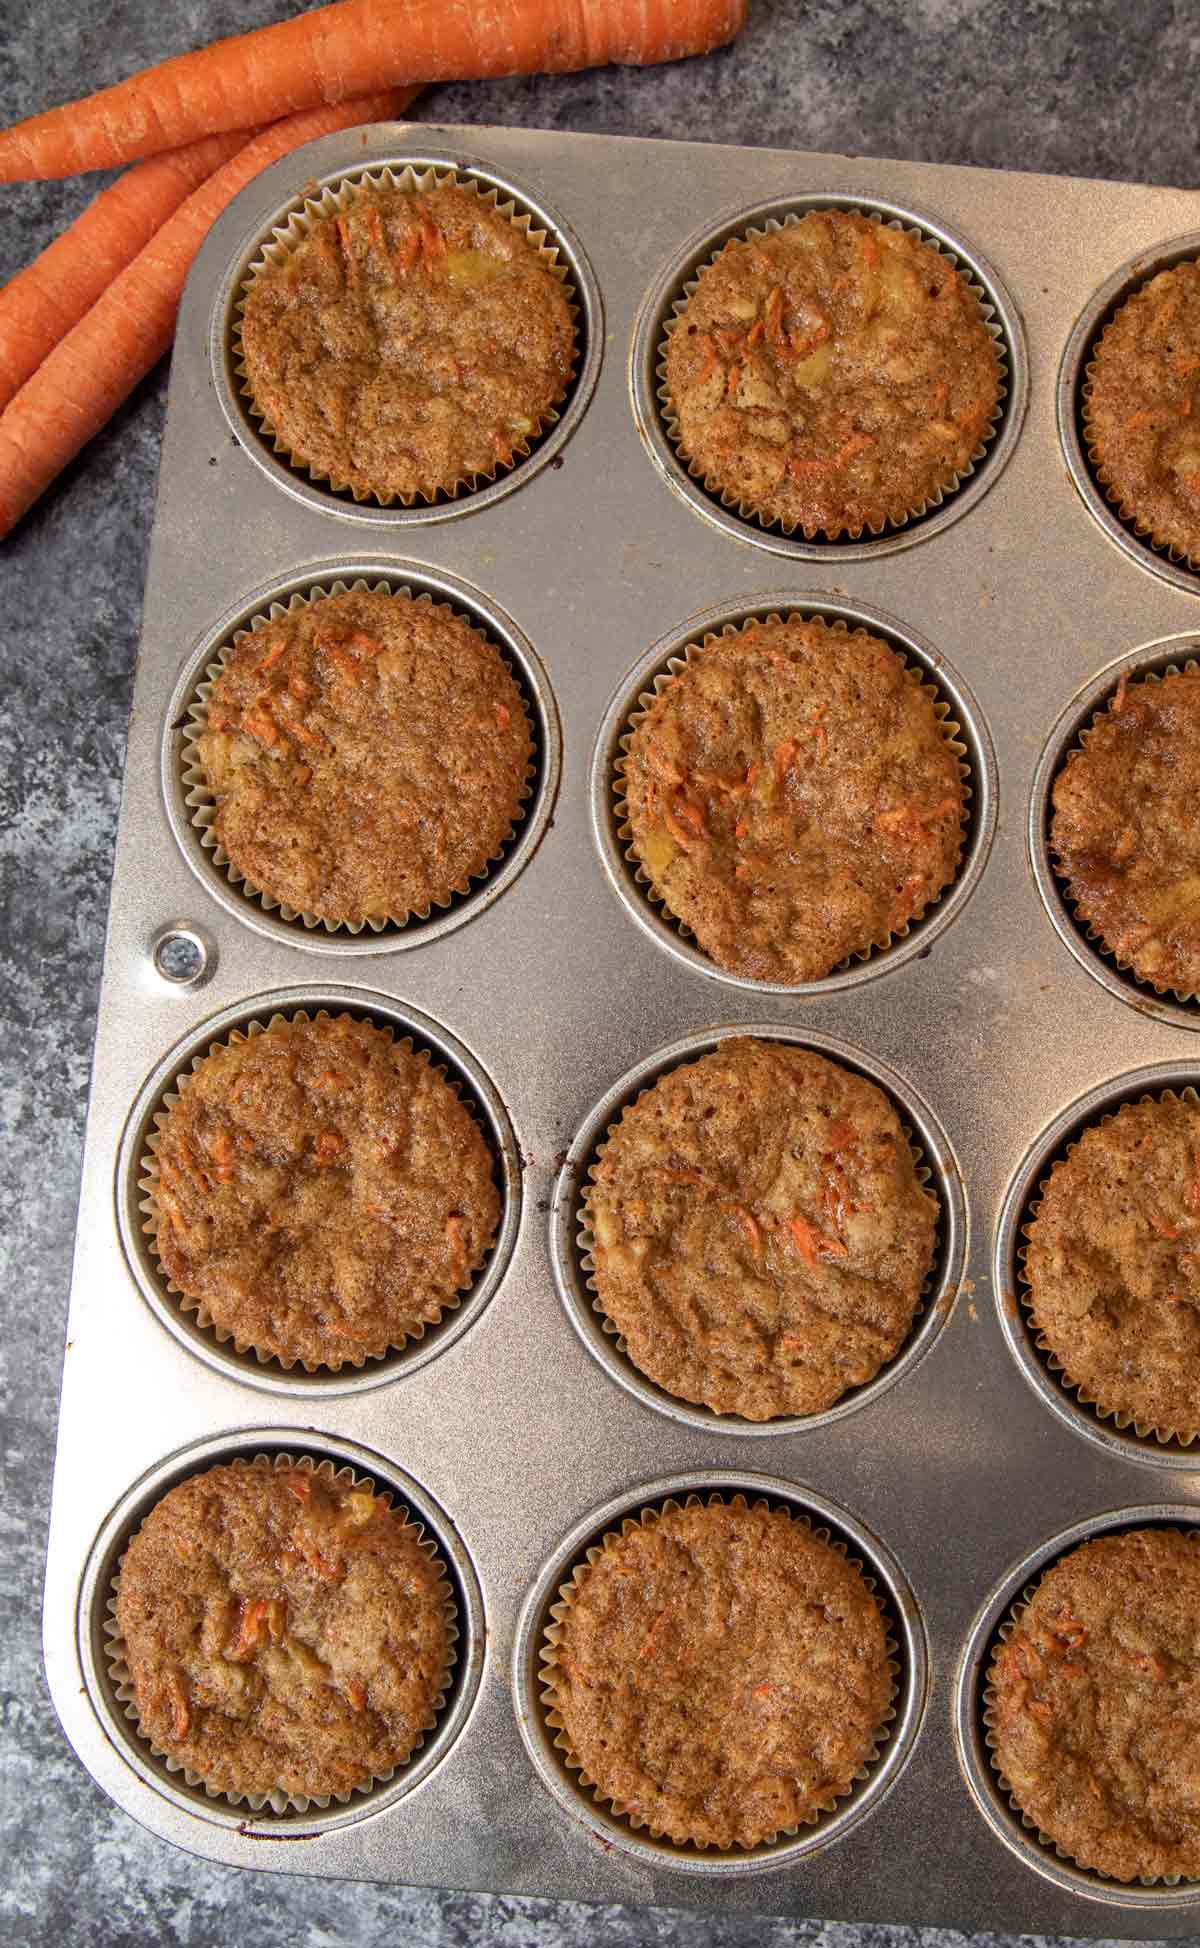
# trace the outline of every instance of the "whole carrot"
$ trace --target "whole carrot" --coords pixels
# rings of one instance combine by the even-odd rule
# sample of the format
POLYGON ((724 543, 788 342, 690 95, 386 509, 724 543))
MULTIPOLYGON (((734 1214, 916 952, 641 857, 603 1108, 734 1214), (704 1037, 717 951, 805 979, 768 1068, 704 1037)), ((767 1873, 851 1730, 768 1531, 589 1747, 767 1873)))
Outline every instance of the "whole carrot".
POLYGON ((137 164, 94 198, 81 215, 26 268, 0 290, 0 412, 69 330, 83 317, 117 274, 125 268, 193 191, 259 131, 255 129, 207 137, 137 164))
POLYGON ((414 90, 391 90, 300 113, 262 131, 192 194, 47 357, 0 416, 0 538, 6 535, 47 486, 100 428, 169 346, 186 275, 214 220, 240 190, 268 165, 308 141, 347 126, 395 117, 403 112, 414 90))
POLYGON ((0 135, 0 180, 60 176, 128 161, 214 133, 265 122, 323 101, 337 102, 382 86, 585 68, 612 62, 646 64, 706 52, 734 38, 744 21, 747 0, 464 0, 340 0, 283 22, 179 56, 74 104, 31 118, 0 135))

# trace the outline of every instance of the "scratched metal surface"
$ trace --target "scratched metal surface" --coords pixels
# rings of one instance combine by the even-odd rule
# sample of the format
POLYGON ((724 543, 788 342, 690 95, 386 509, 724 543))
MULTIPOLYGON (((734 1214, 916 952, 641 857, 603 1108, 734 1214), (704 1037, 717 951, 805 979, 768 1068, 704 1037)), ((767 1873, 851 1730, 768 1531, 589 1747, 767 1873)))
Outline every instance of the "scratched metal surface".
POLYGON ((230 435, 209 364, 210 311, 228 270, 300 184, 294 158, 259 178, 215 228, 188 283, 177 337, 118 841, 79 1217, 47 1578, 47 1675, 68 1737, 101 1786, 147 1827, 196 1853, 262 1869, 550 1895, 1086 1935, 1192 1935, 1199 1910, 1183 1889, 1145 1896, 1049 1873, 1023 1854, 1016 1823, 982 1818, 961 1772, 954 1732, 956 1675, 973 1619, 998 1583, 1052 1535, 1109 1510, 1196 1508, 1198 1477, 1181 1455, 1152 1468, 1126 1445, 1085 1440, 1031 1386, 1007 1347, 991 1255, 1006 1186, 1040 1132, 1084 1093, 1151 1065, 1181 1082, 1200 1072, 1200 1048, 1182 1015, 1094 980, 1048 919, 1027 854, 1026 811, 1041 746, 1074 694, 1119 656, 1200 625, 1196 595, 1105 535, 1073 485, 1054 420, 1062 348, 1096 288, 1136 254, 1197 229, 1196 193, 956 168, 584 136, 424 127, 331 138, 305 152, 305 175, 438 148, 492 165, 568 221, 592 264, 603 304, 603 358, 594 396, 559 457, 488 506, 451 518, 389 525, 288 493, 230 435), (659 1047, 752 1023, 831 1037, 894 1074, 945 1132, 937 1163, 965 1191, 967 1275, 946 1290, 942 1325, 922 1362, 856 1411, 813 1427, 756 1437, 675 1421, 612 1380, 571 1325, 551 1272, 550 1216, 561 1159, 599 1097, 659 1047), (521 1608, 545 1561, 592 1510, 660 1481, 702 1475, 734 1486, 760 1477, 843 1510, 900 1565, 930 1657, 909 1760, 876 1808, 801 1858, 711 1875, 661 1849, 615 1845, 543 1788, 517 1725, 512 1660, 521 1608), (605 877, 591 825, 589 758, 609 697, 650 645, 714 605, 752 607, 798 599, 882 611, 948 661, 976 697, 998 761, 998 828, 977 890, 920 958, 810 996, 752 992, 701 973, 630 918, 605 877), (201 1040, 210 1017, 261 1014, 264 994, 317 1003, 336 994, 360 1006, 419 1011, 490 1077, 523 1159, 513 1253, 491 1302, 436 1359, 368 1389, 267 1388, 200 1355, 146 1304, 119 1241, 118 1153, 135 1098, 171 1048, 201 1040), (553 819, 526 868, 478 918, 406 952, 308 951, 304 938, 255 930, 205 890, 174 841, 159 781, 171 693, 204 636, 267 583, 405 569, 455 577, 514 621, 546 668, 561 725, 563 769, 553 819), (631 409, 630 356, 641 301, 692 234, 754 204, 811 193, 916 207, 986 257, 1013 296, 1028 342, 1029 408, 1011 459, 962 519, 890 552, 796 560, 717 528, 667 482, 631 409), (181 1793, 94 1707, 88 1692, 106 1563, 132 1489, 145 1493, 217 1452, 274 1445, 343 1454, 411 1486, 459 1557, 461 1590, 478 1623, 452 1735, 411 1791, 318 1821, 241 1820, 181 1793), (196 928, 211 950, 202 986, 172 987, 153 967, 151 943, 173 921, 196 928))

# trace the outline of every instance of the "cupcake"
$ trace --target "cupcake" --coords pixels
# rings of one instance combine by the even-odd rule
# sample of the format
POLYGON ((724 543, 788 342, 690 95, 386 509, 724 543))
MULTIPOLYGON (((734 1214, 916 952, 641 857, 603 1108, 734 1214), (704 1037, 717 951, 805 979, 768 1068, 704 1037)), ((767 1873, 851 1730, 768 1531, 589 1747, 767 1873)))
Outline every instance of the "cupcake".
POLYGON ((1127 684, 1123 677, 1113 698, 1054 781, 1050 842, 1076 911, 1122 965, 1156 988, 1191 995, 1200 987, 1200 669, 1127 684))
POLYGON ((637 1368, 672 1396, 753 1421, 820 1412, 872 1378, 899 1350, 909 1333, 933 1259, 939 1212, 937 1199, 919 1182, 909 1142, 889 1101, 874 1084, 807 1049, 737 1037, 703 1058, 664 1075, 626 1110, 603 1144, 584 1195, 584 1222, 597 1301, 637 1368))
POLYGON ((1188 262, 1158 274, 1119 307, 1094 349, 1083 390, 1084 430, 1091 458, 1110 500, 1117 503, 1121 515, 1156 542, 1200 563, 1200 419, 1197 415, 1197 389, 1200 382, 1200 263, 1188 262))
POLYGON ((206 831, 250 890, 329 927, 398 924, 460 894, 497 858, 522 814, 532 751, 529 721, 519 689, 497 650, 469 623, 427 600, 363 589, 312 599, 237 638, 192 726, 185 761, 206 831))
POLYGON ((265 1461, 217 1467, 179 1483, 156 1504, 131 1542, 119 1568, 111 1660, 126 1671, 140 1730, 157 1752, 186 1769, 212 1791, 237 1798, 342 1798, 405 1763, 435 1723, 450 1672, 454 1628, 447 1575, 418 1528, 363 1484, 309 1466, 277 1467, 265 1461))
POLYGON ((619 769, 630 847, 656 895, 720 968, 753 979, 794 985, 823 978, 848 958, 883 946, 923 913, 955 877, 962 851, 965 798, 963 767, 945 707, 885 642, 867 633, 793 616, 754 623, 692 649, 637 718, 619 769))
POLYGON ((884 1736, 895 1688, 884 1617, 858 1566, 801 1520, 738 1495, 728 1502, 668 1504, 605 1538, 563 1591, 544 1653, 544 1700, 567 1760, 596 1798, 650 1834, 703 1848, 750 1848, 812 1822, 850 1790, 884 1736))
POLYGON ((1087 1405, 1154 1432, 1188 1441, 1200 1434, 1200 1102, 1191 1093, 1124 1104, 1115 1115, 1085 1130, 1069 1154, 1054 1165, 1029 1224, 1024 1268, 1030 1313, 1040 1343, 1061 1366, 1066 1381, 1087 1405))
POLYGON ((143 1178, 153 1249, 172 1288, 219 1333, 266 1358, 334 1368, 401 1346, 457 1303, 494 1241, 500 1209, 489 1146, 455 1090, 425 1053, 362 1020, 297 1015, 214 1047, 178 1080, 156 1120, 143 1178))
POLYGON ((1001 399, 996 347, 971 286, 945 255, 912 235, 852 213, 825 209, 764 233, 732 240, 703 268, 669 328, 665 361, 667 402, 680 452, 707 487, 744 513, 827 539, 903 522, 954 487, 980 451, 1001 399))
POLYGON ((240 325, 246 384, 252 403, 280 447, 314 475, 361 498, 428 500, 514 464, 565 394, 574 362, 575 334, 571 304, 552 257, 476 189, 445 180, 427 187, 361 186, 268 257, 249 282, 240 325))
POLYGON ((1013 1800, 1048 1842, 1077 1864, 1122 1881, 1200 1876, 1200 1788, 1196 1779, 1200 1744, 1200 1556, 1195 1539, 1169 1530, 1143 1529, 1097 1537, 1050 1567, 996 1652, 989 1675, 987 1719, 994 1762, 1013 1800))

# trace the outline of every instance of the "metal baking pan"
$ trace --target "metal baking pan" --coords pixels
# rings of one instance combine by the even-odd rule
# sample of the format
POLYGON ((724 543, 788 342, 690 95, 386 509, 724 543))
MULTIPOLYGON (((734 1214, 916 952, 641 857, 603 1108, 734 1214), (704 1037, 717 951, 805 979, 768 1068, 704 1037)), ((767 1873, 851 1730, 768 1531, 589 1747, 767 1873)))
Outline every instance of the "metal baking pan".
POLYGON ((983 1745, 978 1670, 1008 1603, 1054 1552, 1098 1524, 1197 1520, 1200 1455, 1087 1419, 1024 1335, 1016 1251, 1023 1207, 1053 1149, 1117 1098, 1200 1080, 1200 1008, 1141 988, 1097 954, 1064 906, 1045 846, 1046 792, 1056 761, 1121 668, 1187 657, 1200 623, 1198 579, 1121 527, 1091 479, 1076 420, 1080 372, 1105 311, 1139 275, 1200 248, 1197 196, 1181 191, 859 159, 536 132, 395 125, 333 136, 266 172, 218 222, 191 276, 179 320, 119 829, 79 1215, 47 1577, 44 1643, 51 1691, 70 1742, 103 1789, 153 1832, 206 1857, 262 1869, 583 1898, 1078 1935, 1194 1935, 1200 1887, 1119 1887, 1045 1854, 999 1793, 983 1745), (662 1069, 746 1027, 811 1043, 875 1077, 895 1100, 943 1200, 938 1262, 912 1341, 893 1373, 809 1423, 751 1428, 667 1401, 630 1369, 591 1309, 573 1214, 590 1149, 628 1094, 662 1069), (624 706, 663 660, 714 622, 789 607, 861 622, 889 636, 953 702, 972 770, 971 826, 961 886, 896 946, 800 992, 722 978, 646 899, 623 858, 609 788, 624 706), (227 1028, 282 1006, 327 1004, 398 1022, 453 1072, 491 1132, 505 1196, 504 1229, 480 1288, 411 1354, 325 1379, 238 1357, 175 1310, 140 1242, 134 1175, 141 1129, 174 1072, 227 1028), (759 1491, 828 1525, 869 1568, 885 1598, 901 1671, 898 1717, 875 1770, 824 1825, 733 1860, 657 1845, 581 1798, 542 1721, 535 1667, 541 1618, 569 1564, 624 1508, 710 1487, 759 1491), (144 1747, 111 1694, 101 1644, 108 1581, 130 1530, 164 1484, 223 1455, 276 1449, 335 1456, 389 1484, 439 1538, 456 1582, 463 1655, 439 1731, 383 1794, 300 1814, 252 1814, 192 1790, 144 1747), (181 712, 212 648, 277 596, 358 574, 422 588, 478 617, 500 643, 537 716, 538 788, 518 845, 494 880, 422 926, 354 936, 308 929, 250 902, 218 876, 188 822, 178 775, 181 712), (482 494, 426 510, 359 506, 313 487, 265 446, 239 395, 229 330, 242 267, 305 182, 408 159, 450 164, 496 184, 549 229, 566 259, 581 312, 582 356, 562 420, 528 461, 482 494), (981 282, 1005 346, 1007 399, 998 435, 964 487, 918 523, 851 544, 812 544, 733 518, 678 466, 658 410, 655 363, 662 322, 683 278, 742 225, 836 202, 920 229, 981 282))

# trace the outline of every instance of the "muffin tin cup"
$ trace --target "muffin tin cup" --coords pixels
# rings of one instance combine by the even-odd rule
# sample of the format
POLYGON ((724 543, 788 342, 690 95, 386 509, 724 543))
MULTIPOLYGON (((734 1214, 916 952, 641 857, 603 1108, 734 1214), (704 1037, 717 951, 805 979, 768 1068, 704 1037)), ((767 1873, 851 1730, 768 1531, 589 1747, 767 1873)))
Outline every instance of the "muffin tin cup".
POLYGON ((423 566, 347 559, 337 564, 315 564, 303 574, 263 585, 216 622, 191 652, 174 687, 163 722, 160 763, 164 803, 174 836, 192 872, 227 911, 256 931, 317 954, 381 954, 429 945, 487 910, 526 868, 552 819, 561 774, 562 740, 557 709, 547 672, 516 622, 458 578, 423 566), (293 608, 347 588, 406 595, 450 612, 493 645, 521 692, 533 746, 518 817, 492 859, 445 898, 400 919, 365 923, 334 922, 296 909, 257 888, 228 859, 213 830, 214 802, 195 741, 204 724, 211 687, 238 640, 293 608))
POLYGON ((356 1444, 339 1439, 332 1444, 308 1431, 271 1428, 211 1439, 171 1456, 132 1487, 108 1518, 92 1548, 81 1583, 78 1620, 79 1644, 86 1691, 108 1737, 141 1780, 194 1817, 264 1838, 308 1837, 327 1832, 396 1803, 431 1773, 454 1743, 472 1709, 484 1660, 482 1596, 472 1562, 448 1517, 411 1477, 356 1444), (382 1494, 422 1539, 422 1546, 441 1571, 449 1626, 449 1662, 428 1723, 408 1759, 361 1786, 330 1796, 235 1794, 217 1791, 143 1733, 115 1610, 119 1571, 126 1549, 147 1516, 172 1486, 221 1464, 306 1470, 382 1494))
POLYGON ((1088 388, 1094 353, 1119 307, 1157 274, 1200 256, 1200 232, 1190 232, 1142 250, 1104 280, 1080 314, 1065 345, 1057 378, 1056 413, 1059 437, 1071 478, 1086 507, 1110 539, 1131 559, 1150 572, 1192 594, 1200 593, 1200 565, 1172 544, 1158 541, 1109 481, 1092 447, 1087 424, 1088 388))
POLYGON ((990 486, 1012 453, 1025 409, 1028 385, 1023 333, 1017 308, 987 260, 928 213, 881 199, 857 199, 834 193, 811 191, 744 209, 693 236, 653 286, 644 303, 635 332, 631 377, 636 421, 658 469, 698 512, 741 539, 798 559, 832 561, 871 559, 904 548, 941 530, 967 510, 990 486), (895 229, 932 248, 965 273, 999 357, 1000 394, 986 432, 965 469, 902 517, 887 516, 863 530, 807 534, 738 500, 684 453, 666 385, 666 353, 669 336, 699 277, 730 241, 777 232, 820 210, 850 212, 895 229))
POLYGON ((1086 1387, 1071 1380, 1033 1321, 1031 1296, 1023 1271, 1029 1223, 1036 1214, 1054 1164, 1068 1156, 1085 1129, 1109 1120, 1126 1103, 1182 1096, 1195 1101, 1200 1084, 1200 1065, 1165 1064, 1134 1071, 1097 1087, 1062 1112, 1041 1135, 1016 1172, 1005 1195, 996 1236, 993 1283, 1001 1329, 1013 1358, 1040 1399, 1074 1432, 1122 1460, 1193 1476, 1200 1475, 1200 1434, 1181 1435, 1099 1402, 1086 1387))
POLYGON ((552 459, 572 433, 586 407, 598 375, 603 340, 602 307, 597 283, 580 244, 565 221, 488 165, 468 156, 401 145, 391 154, 362 167, 332 171, 283 204, 227 272, 215 313, 210 353, 217 390, 234 435, 276 482, 323 510, 390 527, 440 520, 492 504, 552 459), (575 331, 575 359, 562 397, 547 410, 537 427, 513 447, 511 460, 429 494, 364 493, 316 468, 292 451, 254 399, 244 363, 240 321, 249 289, 266 268, 283 264, 320 219, 349 209, 358 190, 384 187, 412 193, 448 183, 473 194, 510 221, 568 292, 575 331))
POLYGON ((489 1078, 459 1041, 423 1014, 359 989, 329 989, 273 992, 214 1017, 165 1058, 144 1085, 127 1121, 117 1166, 116 1199, 119 1225, 129 1270, 153 1313, 190 1351, 239 1380, 275 1393, 339 1395, 371 1388, 418 1370, 466 1332, 486 1307, 505 1274, 520 1223, 521 1181, 518 1146, 507 1113, 489 1078), (381 1349, 333 1365, 315 1365, 262 1352, 215 1323, 204 1302, 182 1292, 161 1267, 155 1245, 157 1226, 153 1200, 157 1124, 197 1065, 218 1046, 255 1036, 279 1018, 300 1020, 345 1013, 392 1032, 396 1040, 424 1054, 469 1110, 493 1156, 502 1212, 494 1240, 468 1286, 443 1306, 440 1316, 381 1349))
POLYGON ((1113 661, 1075 695, 1060 714, 1042 750, 1034 776, 1029 804, 1028 843, 1031 866, 1050 919, 1061 939, 1081 965, 1111 993, 1147 1016, 1167 1019, 1184 1028, 1200 1030, 1200 995, 1172 990, 1137 975, 1129 964, 1105 944, 1097 929, 1073 906, 1067 875, 1060 869, 1052 844, 1053 788, 1074 750, 1084 747, 1096 722, 1104 716, 1123 682, 1150 680, 1200 667, 1200 638, 1185 633, 1155 640, 1113 661))
MULTIPOLYGON (((446 895, 406 913, 363 922, 340 921, 293 907, 255 884, 229 858, 216 833, 216 798, 208 783, 198 740, 206 728, 211 693, 235 649, 247 638, 280 618, 316 601, 346 593, 372 593, 403 596, 464 622, 482 635, 475 620, 434 599, 433 593, 388 579, 370 581, 358 576, 350 583, 340 577, 329 583, 309 585, 257 613, 216 652, 195 684, 184 729, 176 734, 173 718, 167 736, 173 760, 175 735, 183 735, 178 754, 180 778, 171 782, 182 789, 192 828, 200 843, 237 893, 288 923, 300 922, 306 930, 323 929, 326 935, 373 936, 376 948, 401 941, 411 925, 415 941, 423 940, 436 906, 439 916, 462 911, 474 891, 485 886, 490 875, 517 851, 519 832, 534 796, 541 767, 540 722, 545 721, 545 700, 531 706, 522 696, 533 746, 513 824, 485 864, 454 885, 446 895)), ((502 664, 521 690, 526 689, 508 659, 501 655, 502 664)))
POLYGON ((1079 1864, 1025 1814, 1003 1778, 991 1734, 991 1715, 995 1702, 990 1681, 995 1656, 1018 1623, 1044 1573, 1076 1547, 1099 1536, 1145 1527, 1196 1531, 1197 1510, 1186 1504, 1159 1503, 1108 1511, 1077 1522, 1034 1549, 996 1584, 973 1619, 958 1665, 954 1706, 955 1733, 960 1766, 977 1809, 998 1839, 1035 1872, 1064 1892, 1107 1905, 1153 1911, 1200 1905, 1200 1880, 1149 1877, 1129 1884, 1079 1864))
POLYGON ((917 1091, 885 1065, 850 1044, 829 1035, 758 1023, 689 1035, 647 1057, 612 1086, 589 1113, 564 1159, 551 1203, 550 1248, 556 1285, 570 1322, 588 1351, 623 1389, 668 1418, 707 1434, 761 1437, 803 1434, 826 1428, 873 1403, 918 1365, 934 1344, 953 1311, 967 1252, 967 1216, 960 1171, 945 1133, 917 1091), (879 1087, 893 1104, 911 1148, 920 1180, 937 1193, 940 1210, 933 1264, 925 1280, 912 1323, 900 1348, 870 1381, 848 1390, 832 1407, 806 1415, 783 1415, 761 1422, 713 1410, 670 1393, 635 1365, 616 1326, 607 1316, 593 1278, 592 1245, 583 1192, 593 1168, 626 1109, 663 1077, 715 1050, 730 1037, 751 1037, 803 1048, 840 1063, 879 1087))
POLYGON ((763 1475, 700 1471, 650 1483, 595 1510, 576 1525, 544 1564, 523 1605, 514 1645, 513 1680, 518 1725, 536 1772, 553 1797, 603 1845, 615 1847, 637 1859, 704 1877, 756 1874, 791 1865, 842 1836, 877 1808, 910 1757, 924 1715, 929 1663, 918 1606, 898 1564, 883 1545, 842 1508, 798 1485, 763 1475), (609 1541, 673 1507, 738 1501, 780 1509, 832 1546, 862 1572, 887 1626, 887 1653, 894 1684, 892 1701, 869 1754, 846 1790, 830 1797, 808 1823, 789 1828, 755 1846, 722 1849, 673 1840, 636 1819, 599 1791, 575 1757, 553 1704, 553 1666, 559 1626, 577 1577, 609 1541))
POLYGON ((700 974, 755 994, 823 998, 860 984, 928 953, 937 937, 962 910, 982 876, 996 828, 997 770, 990 735, 978 704, 966 684, 929 643, 883 611, 817 593, 779 593, 710 608, 655 643, 611 697, 594 744, 591 763, 591 812, 594 837, 610 884, 630 916, 661 945, 700 974), (948 745, 958 759, 965 790, 964 820, 955 875, 948 886, 902 929, 849 958, 824 978, 800 983, 762 981, 723 969, 698 946, 689 927, 672 915, 634 852, 624 796, 624 761, 630 735, 660 691, 699 648, 746 625, 790 616, 823 621, 836 630, 863 629, 881 638, 899 655, 922 689, 936 697, 948 745))

